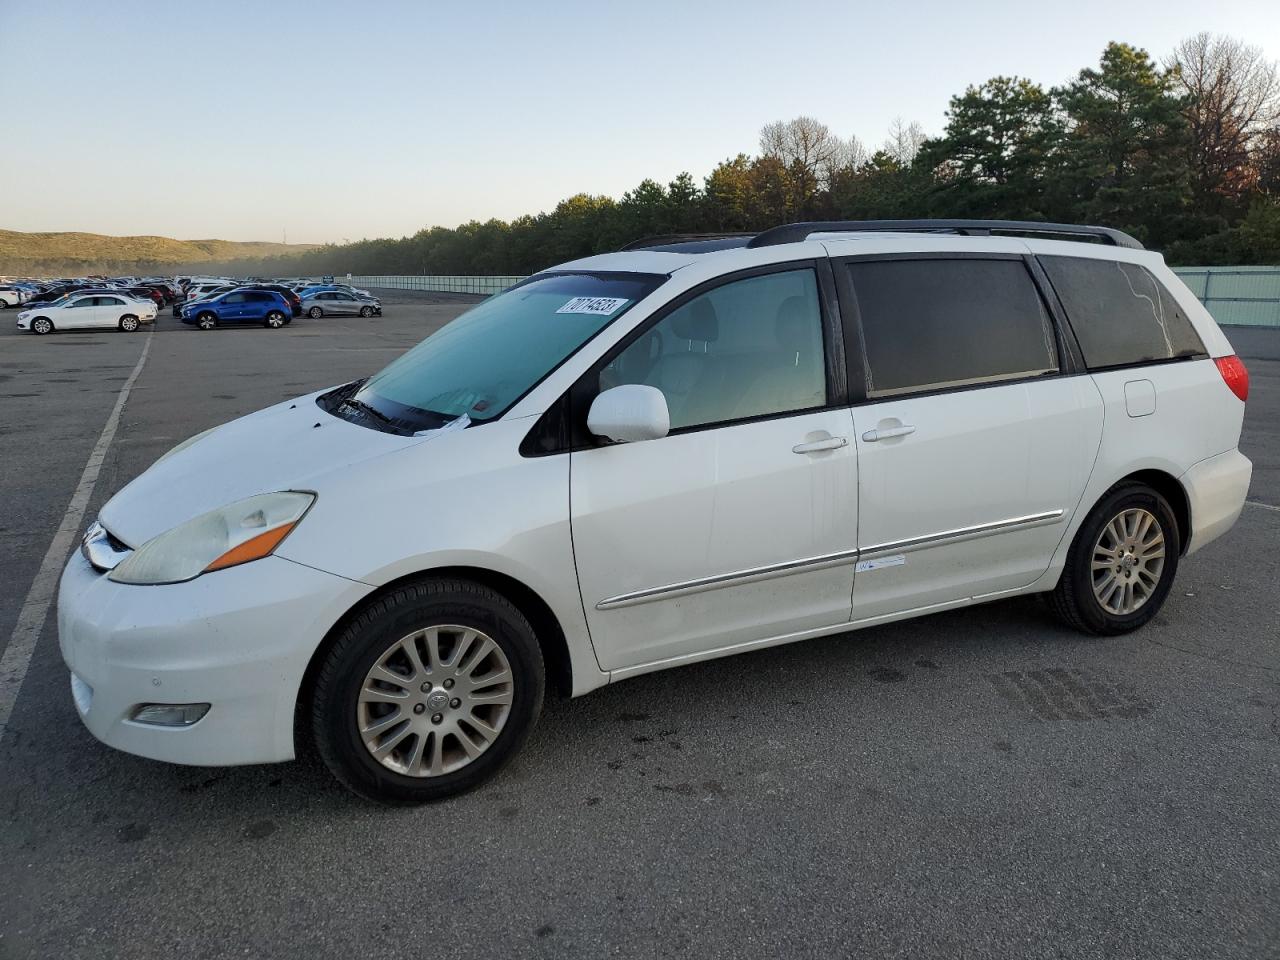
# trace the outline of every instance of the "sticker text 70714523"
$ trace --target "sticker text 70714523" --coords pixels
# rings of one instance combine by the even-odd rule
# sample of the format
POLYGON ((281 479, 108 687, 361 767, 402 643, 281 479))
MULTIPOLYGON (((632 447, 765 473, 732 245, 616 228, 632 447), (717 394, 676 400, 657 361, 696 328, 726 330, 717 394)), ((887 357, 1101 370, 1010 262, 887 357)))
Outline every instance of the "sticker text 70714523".
POLYGON ((597 297, 574 297, 555 312, 559 314, 584 314, 608 316, 615 312, 627 302, 627 298, 597 297))

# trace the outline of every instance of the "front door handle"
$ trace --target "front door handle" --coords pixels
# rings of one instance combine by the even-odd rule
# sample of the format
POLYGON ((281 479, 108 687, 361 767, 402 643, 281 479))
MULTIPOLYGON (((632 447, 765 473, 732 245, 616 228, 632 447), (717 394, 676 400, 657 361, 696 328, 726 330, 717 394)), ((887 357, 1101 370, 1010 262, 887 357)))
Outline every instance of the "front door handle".
POLYGON ((868 430, 862 434, 862 440, 869 443, 887 439, 909 435, 915 431, 915 425, 905 425, 868 430))
POLYGON ((847 445, 848 441, 846 437, 829 437, 824 439, 803 443, 793 446, 792 451, 797 454, 803 454, 838 449, 847 445))

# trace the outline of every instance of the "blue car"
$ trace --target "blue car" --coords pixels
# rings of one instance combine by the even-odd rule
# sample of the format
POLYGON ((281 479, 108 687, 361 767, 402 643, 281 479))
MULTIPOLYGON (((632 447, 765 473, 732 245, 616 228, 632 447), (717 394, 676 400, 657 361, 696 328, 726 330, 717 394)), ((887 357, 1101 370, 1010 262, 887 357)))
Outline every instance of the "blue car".
POLYGON ((185 324, 196 326, 203 330, 211 330, 221 325, 240 324, 259 324, 275 330, 289 324, 292 316, 291 308, 282 295, 276 292, 267 290, 235 290, 207 299, 193 302, 182 307, 179 318, 185 324))

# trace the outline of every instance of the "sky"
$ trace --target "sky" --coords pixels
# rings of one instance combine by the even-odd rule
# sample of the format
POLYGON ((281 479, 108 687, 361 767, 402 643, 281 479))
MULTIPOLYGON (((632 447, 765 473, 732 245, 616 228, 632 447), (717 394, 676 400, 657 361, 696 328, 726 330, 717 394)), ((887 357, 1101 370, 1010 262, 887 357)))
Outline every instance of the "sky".
POLYGON ((1201 31, 1231 34, 1280 59, 1280 2, 1075 0, 1071 3, 779 0, 475 3, 242 0, 0 0, 0 229, 62 231, 318 243, 412 234, 423 227, 536 213, 579 191, 617 197, 648 176, 666 183, 683 170, 701 179, 725 157, 756 152, 762 124, 807 114, 876 148, 896 117, 941 132, 949 97, 994 75, 1019 75, 1051 87, 1097 61, 1108 40, 1128 41, 1162 58, 1183 38, 1201 31))

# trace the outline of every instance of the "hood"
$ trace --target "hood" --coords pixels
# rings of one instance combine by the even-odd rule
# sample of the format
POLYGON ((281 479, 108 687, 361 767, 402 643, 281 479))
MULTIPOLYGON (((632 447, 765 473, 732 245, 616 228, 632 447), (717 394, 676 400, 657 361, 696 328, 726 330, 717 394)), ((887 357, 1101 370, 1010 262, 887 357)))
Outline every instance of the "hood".
POLYGON ((326 390, 273 406, 217 427, 175 455, 160 460, 112 497, 100 512, 100 521, 118 539, 135 548, 153 537, 203 513, 253 495, 290 489, 314 491, 323 496, 324 476, 355 464, 412 447, 426 439, 382 433, 333 417, 314 403, 326 390))

